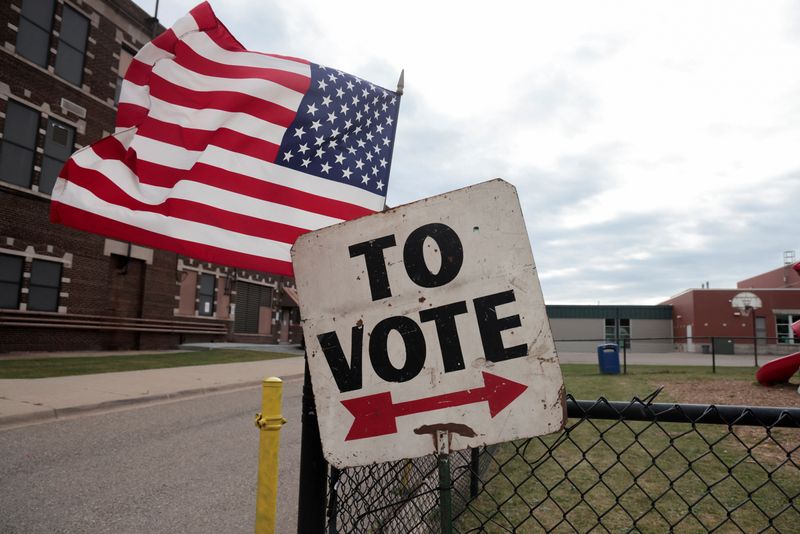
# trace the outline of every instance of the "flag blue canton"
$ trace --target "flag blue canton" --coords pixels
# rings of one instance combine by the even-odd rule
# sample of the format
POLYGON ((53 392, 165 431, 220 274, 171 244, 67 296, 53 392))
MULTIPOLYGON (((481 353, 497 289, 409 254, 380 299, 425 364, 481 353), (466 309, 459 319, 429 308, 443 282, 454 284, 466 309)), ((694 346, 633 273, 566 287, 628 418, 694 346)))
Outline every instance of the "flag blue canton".
POLYGON ((298 171, 354 186, 385 197, 387 193, 390 167, 400 99, 397 93, 384 89, 364 80, 337 70, 311 63, 311 84, 303 99, 294 121, 283 137, 275 163, 298 171))

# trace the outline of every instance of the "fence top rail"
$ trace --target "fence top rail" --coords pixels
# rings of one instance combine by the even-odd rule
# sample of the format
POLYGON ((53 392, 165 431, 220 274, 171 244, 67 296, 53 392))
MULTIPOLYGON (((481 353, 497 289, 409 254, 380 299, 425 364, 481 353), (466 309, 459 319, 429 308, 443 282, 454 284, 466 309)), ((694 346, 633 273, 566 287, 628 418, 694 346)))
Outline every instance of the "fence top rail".
POLYGON ((572 418, 582 418, 635 421, 649 421, 737 426, 755 426, 768 428, 779 427, 800 428, 800 408, 722 405, 652 403, 636 398, 630 402, 610 401, 602 397, 596 400, 577 400, 568 394, 567 402, 568 416, 572 418))

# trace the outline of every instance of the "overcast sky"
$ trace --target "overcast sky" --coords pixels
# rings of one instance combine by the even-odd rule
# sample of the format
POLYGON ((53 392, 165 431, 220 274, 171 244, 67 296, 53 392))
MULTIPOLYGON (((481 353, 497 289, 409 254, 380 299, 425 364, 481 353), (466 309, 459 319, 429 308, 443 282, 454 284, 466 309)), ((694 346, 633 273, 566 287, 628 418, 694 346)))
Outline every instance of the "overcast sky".
MULTIPOLYGON (((394 88, 401 69, 405 69, 405 90, 399 120, 387 203, 393 206, 499 177, 517 186, 547 304, 654 304, 706 281, 713 287, 735 287, 736 281, 782 266, 784 250, 800 250, 797 204, 800 199, 800 2, 726 1, 446 2, 433 0, 393 2, 211 0, 216 16, 250 50, 298 56, 354 74, 388 88, 394 88)), ((161 0, 158 17, 167 28, 200 0, 161 0)), ((135 0, 152 15, 156 0, 135 0)))

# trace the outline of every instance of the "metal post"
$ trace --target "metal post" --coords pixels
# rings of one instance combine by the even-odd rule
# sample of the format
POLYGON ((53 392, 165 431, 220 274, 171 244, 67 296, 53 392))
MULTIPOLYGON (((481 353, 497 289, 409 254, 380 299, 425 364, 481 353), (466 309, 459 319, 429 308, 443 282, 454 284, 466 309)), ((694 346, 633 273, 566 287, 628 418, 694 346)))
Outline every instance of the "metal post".
POLYGON ((324 532, 325 526, 327 464, 323 456, 314 397, 308 365, 306 360, 302 402, 302 426, 300 460, 300 476, 298 510, 298 534, 319 534, 324 532))
POLYGON ((438 430, 436 435, 437 439, 437 457, 439 481, 440 505, 440 530, 441 534, 452 534, 452 496, 451 492, 452 488, 449 457, 449 437, 447 431, 438 430))
POLYGON ((624 342, 624 339, 623 341, 623 374, 627 374, 627 343, 624 342))
POLYGON ((338 497, 337 493, 341 471, 335 467, 331 467, 330 473, 329 490, 330 500, 329 498, 328 515, 328 534, 337 534, 338 497))
POLYGON ((715 339, 713 336, 710 338, 711 342, 712 366, 712 373, 716 373, 716 364, 715 343, 715 339))
POLYGON ((754 358, 754 366, 758 368, 758 361, 757 338, 756 315, 755 310, 753 312, 753 336, 754 358))
POLYGON ((261 430, 259 442, 258 484, 257 489, 255 530, 255 534, 273 534, 276 530, 276 509, 278 485, 278 456, 280 437, 280 429, 286 421, 281 414, 282 382, 280 378, 272 377, 264 379, 262 386, 262 412, 256 415, 255 425, 261 430))
POLYGON ((480 449, 477 447, 471 449, 470 476, 470 497, 473 499, 477 497, 479 492, 480 470, 480 449))

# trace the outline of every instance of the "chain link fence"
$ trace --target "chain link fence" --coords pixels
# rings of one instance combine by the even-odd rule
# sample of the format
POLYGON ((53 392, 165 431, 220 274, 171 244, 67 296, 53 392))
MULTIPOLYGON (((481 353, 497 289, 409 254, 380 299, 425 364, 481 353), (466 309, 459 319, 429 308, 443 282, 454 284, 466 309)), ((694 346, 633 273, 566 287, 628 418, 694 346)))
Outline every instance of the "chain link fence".
MULTIPOLYGON (((647 399, 627 402, 581 401, 568 397, 569 423, 561 433, 451 454, 453 509, 453 531, 462 533, 549 532, 659 532, 677 530, 684 532, 793 532, 800 523, 800 409, 672 404, 653 404, 647 399)), ((329 472, 327 524, 329 533, 418 533, 439 532, 439 484, 435 455, 421 458, 329 472)))

